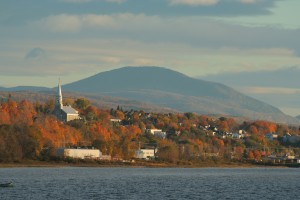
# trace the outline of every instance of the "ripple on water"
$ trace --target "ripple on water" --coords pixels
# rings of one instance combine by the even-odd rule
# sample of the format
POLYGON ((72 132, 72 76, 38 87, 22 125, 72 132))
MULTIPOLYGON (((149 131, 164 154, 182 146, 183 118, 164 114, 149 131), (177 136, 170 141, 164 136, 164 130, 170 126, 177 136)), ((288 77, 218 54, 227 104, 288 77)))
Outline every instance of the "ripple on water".
POLYGON ((200 169, 153 168, 11 168, 13 169, 4 168, 0 170, 0 181, 4 181, 10 180, 14 182, 15 187, 11 188, 0 188, 0 199, 20 199, 24 200, 28 199, 32 200, 39 199, 134 199, 142 200, 165 199, 241 199, 245 200, 250 199, 296 199, 300 185, 299 178, 300 178, 299 169, 277 169, 271 168, 243 169, 204 168, 200 169))

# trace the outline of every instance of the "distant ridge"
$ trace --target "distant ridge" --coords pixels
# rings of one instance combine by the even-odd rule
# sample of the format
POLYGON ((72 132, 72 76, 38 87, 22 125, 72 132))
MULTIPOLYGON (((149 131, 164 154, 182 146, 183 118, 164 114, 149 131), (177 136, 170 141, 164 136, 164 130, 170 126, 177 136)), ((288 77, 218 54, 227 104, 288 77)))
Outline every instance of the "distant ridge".
POLYGON ((261 119, 280 122, 299 123, 297 119, 284 114, 278 109, 268 104, 247 96, 228 87, 222 84, 192 78, 178 72, 169 69, 158 67, 126 67, 122 68, 100 73, 88 78, 83 79, 63 86, 64 90, 75 91, 83 93, 98 94, 125 98, 153 104, 183 112, 196 112, 202 114, 210 114, 238 116, 245 117, 251 119, 261 119))
MULTIPOLYGON (((228 87, 222 84, 208 81, 201 80, 189 77, 183 74, 169 69, 158 67, 124 67, 122 68, 100 73, 90 77, 68 84, 62 86, 63 93, 67 93, 74 97, 87 97, 96 105, 107 108, 115 107, 120 104, 123 108, 138 109, 156 112, 195 112, 200 114, 229 116, 240 117, 245 119, 254 120, 259 119, 283 123, 296 124, 300 124, 300 119, 289 116, 285 114, 275 107, 247 96, 228 87)), ((34 100, 49 99, 49 94, 53 93, 53 88, 28 86, 17 86, 19 87, 7 88, 0 87, 0 91, 9 92, 17 92, 18 99, 20 100, 21 96, 34 100)))
POLYGON ((53 89, 45 87, 29 86, 18 86, 16 87, 12 87, 10 88, 0 87, 1 92, 2 91, 31 91, 35 92, 44 91, 49 91, 53 89))

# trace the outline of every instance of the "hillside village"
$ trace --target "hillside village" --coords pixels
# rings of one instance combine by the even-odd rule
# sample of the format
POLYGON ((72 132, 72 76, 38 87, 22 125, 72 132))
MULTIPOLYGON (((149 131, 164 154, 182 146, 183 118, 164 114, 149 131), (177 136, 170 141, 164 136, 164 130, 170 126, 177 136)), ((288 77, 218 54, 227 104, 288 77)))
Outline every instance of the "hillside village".
POLYGON ((45 103, 24 101, 16 102, 11 95, 6 99, 2 98, 0 109, 0 162, 21 162, 26 159, 47 161, 61 159, 87 159, 106 160, 111 162, 118 161, 126 161, 141 160, 175 163, 196 163, 210 161, 216 162, 223 160, 238 162, 270 163, 274 164, 291 163, 299 163, 300 145, 299 127, 259 120, 238 122, 238 120, 227 116, 223 117, 214 117, 192 113, 152 113, 139 110, 123 110, 120 106, 106 110, 102 110, 92 105, 87 99, 81 98, 67 101, 69 105, 63 104, 62 91, 59 83, 56 96, 45 103), (69 113, 72 117, 68 117, 69 113))

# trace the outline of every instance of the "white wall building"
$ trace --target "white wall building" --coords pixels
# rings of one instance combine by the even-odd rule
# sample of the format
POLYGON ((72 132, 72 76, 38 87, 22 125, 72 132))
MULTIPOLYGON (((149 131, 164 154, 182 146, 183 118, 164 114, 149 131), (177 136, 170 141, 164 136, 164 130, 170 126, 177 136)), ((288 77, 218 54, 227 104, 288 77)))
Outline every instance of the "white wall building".
POLYGON ((155 150, 153 149, 139 149, 141 150, 136 150, 135 153, 135 158, 144 159, 154 158, 155 156, 155 150))
POLYGON ((116 118, 111 118, 110 121, 114 123, 119 123, 123 120, 116 118))
POLYGON ((94 149, 76 148, 58 148, 56 151, 56 155, 58 156, 75 158, 84 159, 103 159, 110 160, 110 156, 102 155, 102 152, 98 149, 94 149))
POLYGON ((160 129, 147 129, 147 131, 148 131, 152 134, 154 135, 156 131, 157 132, 162 132, 162 130, 160 129))
POLYGON ((152 134, 157 137, 164 139, 166 138, 167 134, 168 133, 164 132, 160 129, 147 129, 146 131, 150 132, 152 134))

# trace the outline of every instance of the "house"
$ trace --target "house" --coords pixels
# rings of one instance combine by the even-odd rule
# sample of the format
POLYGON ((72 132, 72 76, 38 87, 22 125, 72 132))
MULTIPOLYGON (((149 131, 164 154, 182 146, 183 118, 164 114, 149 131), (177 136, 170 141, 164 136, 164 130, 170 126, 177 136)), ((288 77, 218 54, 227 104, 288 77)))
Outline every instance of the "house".
POLYGON ((231 133, 227 132, 219 132, 219 136, 220 134, 221 138, 225 139, 226 138, 232 138, 232 135, 234 135, 230 132, 231 133))
POLYGON ((66 157, 76 158, 85 159, 87 158, 92 159, 99 159, 102 154, 100 150, 98 149, 92 149, 82 148, 76 147, 78 148, 59 148, 56 150, 56 154, 57 156, 66 157))
POLYGON ((110 120, 112 125, 114 126, 118 126, 121 125, 122 120, 117 118, 111 118, 110 120))
POLYGON ((267 158, 269 162, 276 164, 294 164, 292 163, 300 164, 300 159, 293 155, 291 155, 287 153, 288 154, 286 154, 282 156, 278 156, 274 155, 268 156, 268 158, 267 158))
POLYGON ((278 135, 273 133, 267 133, 269 134, 265 134, 265 138, 269 140, 269 141, 273 141, 273 140, 278 138, 278 135))
POLYGON ((119 123, 123 120, 116 118, 112 118, 109 120, 113 123, 119 123))
POLYGON ((155 149, 138 149, 140 150, 136 150, 135 153, 135 158, 142 159, 151 159, 155 158, 155 149))
POLYGON ((243 138, 243 134, 237 133, 233 133, 232 136, 233 139, 239 139, 243 138))
POLYGON ((155 131, 154 136, 159 138, 166 139, 167 135, 167 134, 168 133, 164 132, 160 131, 162 132, 156 132, 155 131))
POLYGON ((75 148, 58 148, 56 151, 56 155, 60 157, 66 157, 82 159, 96 159, 107 160, 111 160, 111 157, 108 155, 102 155, 102 153, 99 149, 89 148, 83 148, 77 147, 75 148))
POLYGON ((152 134, 157 137, 164 139, 166 138, 167 134, 168 133, 164 132, 160 129, 146 129, 146 131, 152 134))
POLYGON ((160 129, 149 129, 145 130, 147 131, 154 135, 156 131, 157 132, 162 132, 162 130, 160 129))
POLYGON ((60 80, 58 86, 58 91, 56 97, 55 103, 55 107, 53 111, 53 113, 60 121, 67 122, 76 119, 80 119, 78 111, 73 108, 72 107, 68 105, 64 106, 63 104, 62 93, 61 89, 60 80))

